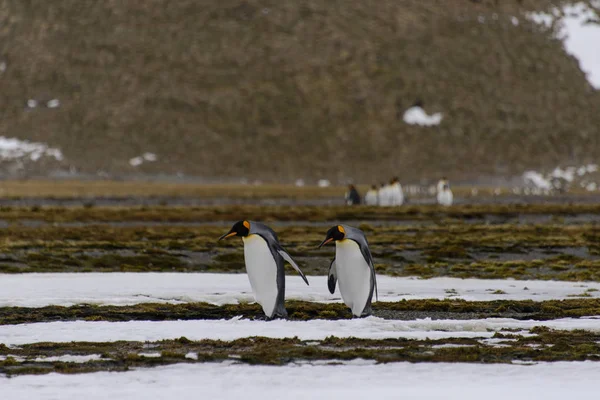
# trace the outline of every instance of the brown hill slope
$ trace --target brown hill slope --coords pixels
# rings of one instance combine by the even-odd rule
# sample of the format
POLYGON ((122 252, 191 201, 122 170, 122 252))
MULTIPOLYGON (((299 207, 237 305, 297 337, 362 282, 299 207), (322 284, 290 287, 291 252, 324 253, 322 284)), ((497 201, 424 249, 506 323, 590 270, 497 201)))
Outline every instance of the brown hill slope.
POLYGON ((134 171, 183 173, 207 177, 285 180, 326 177, 333 180, 351 177, 362 182, 397 174, 407 181, 446 174, 455 179, 517 174, 528 168, 551 168, 561 163, 594 161, 600 157, 600 95, 589 86, 575 59, 567 55, 550 33, 523 19, 523 11, 546 8, 556 2, 541 0, 434 0, 324 1, 240 0, 204 1, 128 0, 85 1, 71 0, 0 0, 0 56, 7 60, 7 70, 0 75, 0 134, 46 142, 63 149, 67 163, 87 172, 130 173, 134 171), (430 112, 441 111, 446 116, 440 126, 426 129, 405 125, 401 113, 419 97, 430 112), (46 100, 57 97, 62 103, 58 109, 25 109, 26 99, 46 100), (146 151, 157 153, 159 161, 132 168, 127 160, 146 151), (512 15, 520 18, 518 27, 511 22, 512 15))

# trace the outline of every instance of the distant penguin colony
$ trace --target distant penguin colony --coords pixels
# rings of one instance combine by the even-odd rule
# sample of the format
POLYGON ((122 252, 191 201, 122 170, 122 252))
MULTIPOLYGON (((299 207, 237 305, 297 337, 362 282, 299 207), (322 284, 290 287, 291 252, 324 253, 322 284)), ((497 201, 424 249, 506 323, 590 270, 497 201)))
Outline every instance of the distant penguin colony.
POLYGON ((234 236, 241 236, 244 244, 244 256, 247 273, 256 302, 260 304, 265 314, 268 319, 288 317, 284 304, 285 294, 285 281, 284 260, 288 262, 300 275, 306 284, 309 285, 308 280, 295 262, 279 243, 277 236, 273 230, 262 223, 244 220, 235 223, 229 232, 220 237, 218 241, 234 236))
MULTIPOLYGON (((382 183, 378 186, 373 184, 361 201, 361 197, 355 185, 349 185, 348 190, 344 196, 346 205, 355 205, 364 204, 368 206, 374 206, 391 207, 404 205, 406 201, 403 188, 398 177, 394 177, 390 182, 386 184, 382 183)), ((453 203, 453 194, 450 188, 448 179, 444 177, 438 182, 437 186, 430 186, 429 194, 436 195, 437 203, 444 206, 451 206, 453 203)), ((419 186, 408 186, 409 193, 413 194, 421 192, 419 186)))

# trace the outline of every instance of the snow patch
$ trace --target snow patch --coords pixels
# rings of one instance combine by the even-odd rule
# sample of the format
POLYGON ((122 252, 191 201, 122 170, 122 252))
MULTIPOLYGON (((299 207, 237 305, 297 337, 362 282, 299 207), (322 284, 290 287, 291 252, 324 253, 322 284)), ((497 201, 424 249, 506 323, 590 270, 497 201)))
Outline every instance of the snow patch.
POLYGON ((91 361, 96 361, 102 359, 102 356, 99 354, 93 354, 91 355, 66 355, 46 357, 38 357, 33 360, 36 362, 64 362, 83 363, 91 361))
POLYGON ((551 189, 552 186, 550 181, 544 177, 541 173, 534 171, 527 171, 523 174, 523 178, 526 184, 531 184, 537 188, 544 189, 551 189))
POLYGON ((60 105, 60 101, 57 99, 50 99, 46 104, 47 107, 50 108, 58 108, 60 105))
POLYGON ((391 363, 372 365, 315 365, 257 366, 227 363, 185 363, 119 372, 101 372, 86 374, 70 374, 22 375, 9 378, 0 376, 3 399, 69 399, 103 400, 109 398, 128 400, 139 399, 198 399, 200 393, 202 398, 227 400, 301 399, 328 400, 335 399, 356 400, 368 398, 378 399, 461 400, 530 400, 534 399, 559 400, 574 398, 595 399, 598 393, 598 362, 575 362, 538 363, 534 365, 449 363, 391 363))
MULTIPOLYGON (((532 186, 536 189, 543 190, 547 190, 563 188, 575 182, 584 178, 588 174, 593 173, 598 171, 598 164, 587 164, 589 165, 575 166, 569 166, 564 168, 558 167, 554 168, 551 172, 545 174, 537 171, 530 170, 523 173, 522 177, 526 185, 532 186)), ((580 186, 585 187, 585 185, 580 186)))
POLYGON ((53 158, 59 161, 64 159, 62 152, 58 149, 49 147, 47 144, 39 142, 30 142, 26 140, 22 140, 15 138, 11 138, 0 136, 0 160, 15 160, 28 159, 32 161, 37 161, 43 157, 53 158))
MULTIPOLYGON (((57 342, 62 343, 74 341, 108 342, 123 341, 156 341, 168 339, 177 339, 183 336, 190 340, 202 340, 206 339, 227 341, 256 336, 274 338, 297 337, 302 340, 323 340, 329 336, 371 339, 402 338, 415 339, 473 338, 490 339, 497 332, 514 334, 514 330, 522 330, 521 336, 535 336, 528 331, 539 326, 557 330, 572 330, 581 329, 593 332, 600 332, 600 319, 592 318, 567 318, 547 321, 519 320, 507 318, 493 318, 473 320, 433 320, 429 318, 408 321, 396 320, 388 320, 376 317, 334 321, 330 320, 291 321, 287 320, 263 321, 234 318, 227 320, 148 321, 109 322, 105 321, 76 321, 37 323, 0 326, 0 343, 15 345, 44 342, 57 342)), ((160 353, 147 353, 154 357, 160 353)))
POLYGON ((146 152, 140 156, 134 157, 129 160, 129 164, 134 167, 136 167, 141 165, 145 162, 154 162, 158 160, 158 158, 156 154, 148 152, 146 152))
MULTIPOLYGON (((562 9, 554 8, 551 13, 528 13, 527 18, 536 23, 549 28, 556 23, 556 30, 554 33, 557 38, 563 41, 566 52, 570 54, 579 60, 580 68, 587 76, 589 82, 595 89, 600 89, 600 53, 598 50, 598 43, 600 43, 600 21, 596 13, 583 2, 566 5, 562 9)), ((596 2, 600 7, 600 2, 596 2)))
MULTIPOLYGON (((168 273, 49 273, 45 274, 0 274, 0 307, 43 307, 48 305, 69 306, 81 304, 128 305, 146 303, 160 303, 179 304, 191 302, 206 302, 217 305, 253 302, 254 297, 246 274, 168 273)), ((452 291, 453 297, 473 301, 506 300, 539 300, 566 299, 582 291, 580 282, 495 280, 477 279, 438 278, 427 279, 400 277, 378 276, 379 300, 384 301, 399 301, 405 299, 443 299, 448 297, 448 291, 452 291), (491 294, 490 288, 503 294, 491 294)), ((327 276, 309 276, 310 286, 306 285, 299 276, 286 276, 286 299, 331 303, 341 301, 339 291, 331 295, 327 288, 327 276)), ((600 282, 586 282, 586 288, 599 290, 588 293, 594 298, 600 298, 600 282)))
POLYGON ((438 125, 442 122, 443 117, 442 113, 437 113, 430 115, 427 114, 424 109, 418 106, 414 106, 409 108, 404 112, 403 119, 405 123, 410 125, 429 126, 433 126, 438 125))
POLYGON ((10 355, 10 354, 8 355, 0 355, 0 361, 4 361, 8 359, 8 358, 12 358, 14 361, 19 362, 24 362, 25 360, 25 358, 21 356, 14 355, 10 355))

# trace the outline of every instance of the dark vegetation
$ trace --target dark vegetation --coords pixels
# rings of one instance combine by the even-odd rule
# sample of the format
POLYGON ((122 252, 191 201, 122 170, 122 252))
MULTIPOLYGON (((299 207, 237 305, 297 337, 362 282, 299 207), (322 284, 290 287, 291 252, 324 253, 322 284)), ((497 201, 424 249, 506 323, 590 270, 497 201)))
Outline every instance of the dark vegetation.
MULTIPOLYGON (((579 298, 563 300, 554 300, 537 302, 532 300, 514 301, 510 300, 482 301, 475 302, 451 299, 439 300, 407 300, 395 302, 374 302, 373 307, 374 315, 387 319, 411 320, 419 318, 450 319, 473 319, 499 317, 521 319, 547 320, 561 318, 600 315, 600 299, 579 298)), ((205 303, 167 304, 146 303, 128 306, 110 306, 80 305, 68 307, 56 306, 49 306, 37 308, 11 307, 0 307, 0 325, 42 322, 84 320, 91 321, 124 321, 143 320, 160 321, 167 320, 228 319, 238 316, 253 319, 264 319, 264 314, 258 304, 231 304, 219 306, 205 303)), ((332 320, 353 318, 350 312, 342 303, 329 304, 298 301, 291 300, 286 305, 290 320, 302 320, 323 319, 332 320)))
POLYGON ((337 221, 345 221, 358 226, 367 234, 378 274, 397 276, 417 276, 427 278, 439 276, 489 278, 580 280, 600 280, 600 230, 596 224, 584 222, 596 214, 597 206, 508 206, 490 205, 454 207, 448 210, 430 206, 412 206, 396 209, 332 207, 271 207, 237 206, 222 207, 46 208, 0 208, 0 220, 7 224, 0 231, 0 272, 11 273, 34 272, 102 272, 125 271, 134 272, 155 271, 188 272, 245 272, 240 240, 217 242, 217 238, 230 228, 232 221, 251 215, 272 225, 279 235, 283 245, 309 275, 325 275, 333 252, 315 249, 326 230, 337 221), (532 224, 517 222, 527 217, 538 218, 548 222, 532 224), (567 218, 580 218, 579 223, 564 223, 567 218))
POLYGON ((519 174, 528 168, 553 168, 559 164, 588 162, 599 159, 600 94, 591 88, 575 59, 564 52, 561 41, 553 39, 552 32, 525 19, 527 11, 549 11, 552 6, 568 3, 560 0, 452 0, 388 0, 360 2, 308 0, 139 1, 1 0, 0 5, 0 61, 6 62, 6 71, 0 74, 0 133, 61 147, 66 160, 55 165, 42 162, 25 166, 24 174, 46 174, 55 166, 96 174, 99 170, 114 175, 133 173, 182 173, 209 178, 257 178, 292 182, 297 178, 355 179, 366 182, 398 174, 402 180, 433 179, 444 173, 454 180, 519 174), (430 112, 443 111, 445 118, 439 127, 425 129, 404 124, 401 115, 418 98, 430 112), (127 160, 146 151, 158 154, 158 161, 133 169, 127 160), (48 109, 43 104, 54 97, 61 101, 60 108, 48 109), (36 99, 43 105, 33 110, 24 107, 28 99, 36 99), (516 27, 510 18, 520 19, 516 27))
MULTIPOLYGON (((299 224, 328 221, 392 221, 411 221, 443 224, 449 222, 492 222, 496 224, 503 222, 519 223, 522 218, 527 222, 546 221, 553 218, 558 222, 565 218, 578 216, 591 221, 600 213, 600 204, 595 203, 587 204, 473 204, 456 205, 450 208, 433 205, 408 205, 400 207, 384 207, 325 205, 320 206, 300 205, 293 206, 247 205, 243 204, 181 207, 175 206, 133 206, 95 207, 92 198, 84 207, 58 207, 46 206, 18 207, 6 206, 0 207, 0 220, 12 221, 29 220, 48 222, 82 222, 86 223, 103 222, 211 222, 234 221, 245 219, 268 222, 277 221, 292 221, 299 224)), ((365 230, 375 229, 365 225, 365 230)))

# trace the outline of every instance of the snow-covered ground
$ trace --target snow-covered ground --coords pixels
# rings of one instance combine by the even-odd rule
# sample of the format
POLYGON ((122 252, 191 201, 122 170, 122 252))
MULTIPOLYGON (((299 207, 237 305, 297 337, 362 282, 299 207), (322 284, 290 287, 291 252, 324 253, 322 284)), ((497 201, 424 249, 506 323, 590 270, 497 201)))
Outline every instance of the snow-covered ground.
POLYGON ((594 173, 598 171, 598 164, 588 164, 588 165, 562 167, 558 166, 548 173, 544 174, 540 172, 531 170, 523 173, 522 177, 525 184, 530 185, 536 188, 546 190, 553 189, 553 180, 557 179, 565 181, 567 184, 571 184, 576 180, 579 182, 581 187, 585 187, 588 188, 589 183, 593 183, 588 190, 592 191, 596 190, 596 186, 595 182, 590 182, 586 176, 586 175, 594 173))
POLYGON ((330 366, 290 365, 281 367, 228 364, 182 364, 123 372, 102 372, 78 375, 66 375, 52 374, 40 376, 30 375, 11 378, 0 377, 3 399, 85 399, 89 400, 110 398, 127 399, 261 399, 339 399, 350 400, 354 399, 467 400, 537 400, 592 399, 597 397, 600 386, 598 379, 598 364, 593 362, 558 362, 532 365, 425 363, 416 364, 402 363, 371 365, 342 365, 330 366))
MULTIPOLYGON (((594 12, 583 2, 567 5, 562 10, 558 9, 552 10, 552 13, 529 13, 528 18, 537 23, 549 27, 555 22, 558 22, 558 28, 555 34, 558 38, 562 39, 564 44, 565 50, 579 60, 581 70, 586 73, 588 79, 591 85, 597 89, 600 89, 600 51, 598 51, 598 43, 600 43, 600 21, 594 12)), ((593 0, 596 6, 600 8, 600 1, 593 0)))
MULTIPOLYGON (((59 305, 68 306, 83 303, 113 305, 129 305, 143 303, 168 303, 207 302, 220 305, 254 301, 247 274, 167 273, 50 273, 46 274, 0 274, 0 306, 41 307, 49 305, 59 305)), ((588 290, 586 297, 600 298, 600 282, 527 281, 439 278, 427 279, 378 276, 379 301, 396 301, 404 299, 446 298, 463 299, 472 301, 533 299, 539 301, 554 299, 563 299, 581 295, 588 290)), ((322 302, 342 302, 338 290, 333 296, 328 292, 326 276, 308 276, 310 286, 306 286, 299 276, 287 276, 286 281, 286 298, 322 302)))
POLYGON ((22 140, 15 138, 11 138, 0 136, 0 160, 11 160, 28 159, 32 161, 37 161, 42 157, 50 157, 60 161, 64 159, 62 152, 58 149, 49 147, 46 143, 30 142, 26 140, 22 140))
POLYGON ((122 340, 129 341, 155 341, 165 339, 176 339, 184 336, 191 340, 213 339, 218 340, 232 340, 254 336, 261 336, 275 338, 297 337, 303 340, 322 340, 329 336, 374 339, 397 338, 424 339, 463 338, 490 338, 497 332, 506 329, 527 331, 535 326, 545 326, 552 329, 565 330, 581 329, 600 333, 600 318, 583 318, 577 319, 567 318, 547 321, 519 320, 507 318, 496 318, 468 320, 433 320, 429 318, 406 321, 396 320, 388 320, 372 316, 367 318, 346 320, 320 320, 298 321, 281 320, 265 321, 236 318, 225 320, 153 321, 134 321, 118 322, 96 321, 77 321, 38 323, 10 325, 0 325, 0 342, 9 345, 17 345, 41 342, 66 342, 77 341, 110 342, 122 340))
POLYGON ((100 354, 82 355, 70 355, 66 355, 46 357, 38 357, 33 360, 36 362, 64 362, 83 363, 91 361, 96 361, 102 359, 102 357, 100 354))

